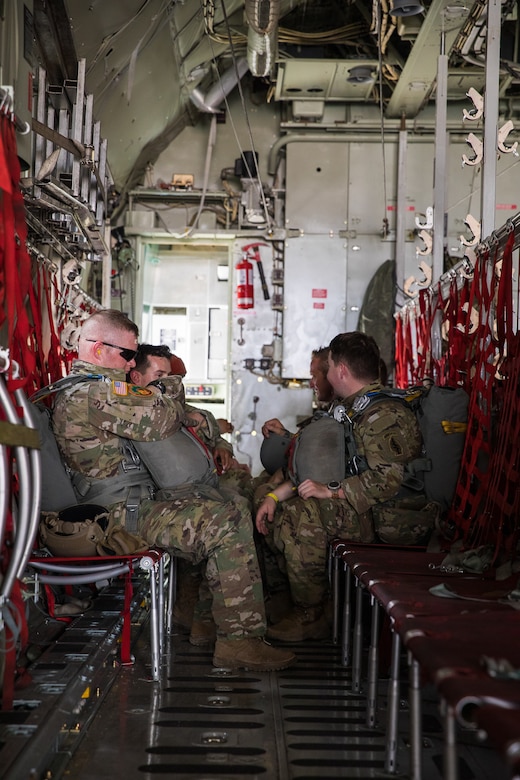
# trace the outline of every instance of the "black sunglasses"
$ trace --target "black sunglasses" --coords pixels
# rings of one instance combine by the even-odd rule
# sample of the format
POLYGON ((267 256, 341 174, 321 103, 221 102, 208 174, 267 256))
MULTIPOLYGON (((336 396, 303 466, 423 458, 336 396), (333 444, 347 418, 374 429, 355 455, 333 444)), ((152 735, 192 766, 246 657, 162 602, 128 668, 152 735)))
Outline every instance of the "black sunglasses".
MULTIPOLYGON (((125 361, 129 362, 134 359, 137 353, 137 349, 133 350, 128 348, 123 348, 117 345, 103 341, 101 341, 102 344, 119 350, 121 356, 125 361)), ((99 340, 89 339, 84 339, 89 342, 94 343, 99 340)))

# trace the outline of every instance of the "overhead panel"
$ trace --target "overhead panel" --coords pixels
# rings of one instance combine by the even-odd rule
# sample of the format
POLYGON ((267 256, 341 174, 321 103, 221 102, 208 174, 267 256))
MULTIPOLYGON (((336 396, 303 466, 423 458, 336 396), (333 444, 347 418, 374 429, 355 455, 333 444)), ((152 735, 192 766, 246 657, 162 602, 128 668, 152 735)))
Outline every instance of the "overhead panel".
POLYGON ((366 101, 372 93, 377 76, 378 60, 337 60, 296 59, 279 62, 275 93, 275 99, 281 101, 308 100, 323 101, 366 101), (361 66, 367 69, 368 81, 347 80, 356 78, 356 72, 352 70, 361 66))
MULTIPOLYGON (((432 0, 431 4, 395 88, 386 110, 386 115, 389 119, 404 116, 415 117, 421 108, 425 100, 429 99, 436 80, 438 58, 441 52, 441 38, 445 36, 445 53, 449 52, 466 20, 467 14, 460 15, 457 20, 451 20, 449 25, 446 24, 446 12, 447 8, 445 0, 432 0)), ((463 89, 459 98, 465 97, 463 89)))
MULTIPOLYGON (((482 95, 485 89, 485 71, 481 68, 475 68, 456 71, 454 69, 448 73, 447 94, 448 100, 463 99, 470 88, 476 89, 482 95)), ((468 101, 467 109, 472 110, 471 102, 468 101)))

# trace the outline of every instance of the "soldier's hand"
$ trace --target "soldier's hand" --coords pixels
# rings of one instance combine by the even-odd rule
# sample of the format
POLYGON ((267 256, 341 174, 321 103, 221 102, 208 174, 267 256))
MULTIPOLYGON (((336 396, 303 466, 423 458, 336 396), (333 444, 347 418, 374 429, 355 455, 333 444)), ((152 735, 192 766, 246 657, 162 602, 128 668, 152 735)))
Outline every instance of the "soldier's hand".
POLYGON ((300 484, 298 488, 298 493, 301 498, 306 499, 313 497, 318 498, 330 498, 328 486, 310 479, 307 479, 300 484))
POLYGON ((281 435, 285 435, 285 428, 282 424, 277 418, 274 418, 265 422, 262 427, 262 432, 263 436, 268 438, 271 432, 281 435))
POLYGON ((229 434, 233 433, 234 429, 234 425, 226 419, 222 418, 217 418, 216 422, 217 422, 219 429, 221 435, 229 433, 229 434))
POLYGON ((276 500, 266 496, 257 511, 255 523, 258 532, 266 536, 269 532, 268 523, 272 523, 276 507, 276 500))
POLYGON ((215 460, 220 466, 222 472, 226 472, 232 467, 234 458, 229 450, 225 448, 215 448, 214 452, 214 456, 215 460))

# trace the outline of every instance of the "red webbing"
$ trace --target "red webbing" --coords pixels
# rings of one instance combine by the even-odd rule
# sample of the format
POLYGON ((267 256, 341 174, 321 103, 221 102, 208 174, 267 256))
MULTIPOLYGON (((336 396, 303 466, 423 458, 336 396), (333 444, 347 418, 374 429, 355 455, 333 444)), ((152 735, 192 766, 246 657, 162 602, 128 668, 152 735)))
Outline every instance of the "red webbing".
POLYGON ((432 368, 431 338, 432 314, 432 298, 430 290, 421 290, 419 293, 419 318, 416 322, 417 358, 417 366, 414 379, 412 384, 417 384, 421 382, 425 376, 431 376, 432 368))
POLYGON ((2 213, 0 219, 4 225, 4 232, 2 238, 2 254, 0 261, 4 271, 4 281, 5 289, 3 318, 7 320, 7 339, 11 357, 19 364, 21 378, 13 382, 12 387, 24 387, 32 377, 36 366, 34 351, 28 348, 32 341, 32 330, 26 308, 25 302, 30 293, 31 280, 30 269, 30 260, 26 247, 27 230, 25 216, 25 207, 20 187, 20 165, 17 155, 15 131, 13 124, 6 116, 0 116, 0 134, 2 138, 3 156, 8 168, 10 188, 2 193, 2 213))
POLYGON ((413 357, 412 334, 411 317, 410 310, 407 308, 400 312, 396 321, 396 332, 398 336, 396 343, 396 354, 395 383, 396 387, 406 387, 413 382, 412 374, 414 362, 413 357))
POLYGON ((403 387, 403 357, 404 351, 403 320, 403 316, 400 311, 395 318, 395 358, 394 381, 397 387, 403 387))
POLYGON ((467 327, 469 355, 473 358, 469 412, 470 421, 455 498, 450 513, 450 519, 461 532, 466 544, 471 546, 486 543, 495 545, 497 555, 500 549, 510 552, 514 550, 518 533, 516 528, 519 507, 518 484, 519 480, 518 445, 520 438, 520 422, 518 417, 519 371, 520 348, 518 334, 513 334, 512 253, 514 238, 512 233, 506 244, 499 267, 496 255, 490 265, 488 255, 484 256, 475 268, 475 275, 469 298, 469 307, 480 314, 478 327, 467 327))
POLYGON ((454 501, 449 514, 450 520, 466 537, 481 507, 487 484, 487 467, 491 451, 491 419, 493 360, 495 348, 491 337, 490 304, 492 296, 488 286, 488 275, 493 285, 494 275, 489 274, 488 252, 476 264, 468 308, 466 333, 475 357, 468 413, 469 424, 454 501), (471 311, 479 313, 479 322, 471 335, 471 311))
MULTIPOLYGON (((41 269, 40 275, 43 281, 43 286, 45 293, 45 299, 47 315, 47 324, 49 328, 50 338, 50 344, 47 361, 47 367, 49 379, 45 384, 52 383, 65 375, 65 368, 62 356, 60 340, 57 334, 54 322, 53 301, 51 282, 49 275, 49 271, 45 267, 41 269)), ((53 278, 54 286, 56 280, 53 278)), ((43 314, 43 305, 41 310, 43 314)))
POLYGON ((520 515, 520 467, 519 458, 520 424, 519 404, 520 400, 520 333, 509 339, 509 355, 503 362, 501 368, 504 379, 497 394, 499 412, 497 426, 493 434, 493 444, 489 483, 480 523, 482 543, 490 543, 510 553, 515 553, 518 534, 517 519, 520 515))

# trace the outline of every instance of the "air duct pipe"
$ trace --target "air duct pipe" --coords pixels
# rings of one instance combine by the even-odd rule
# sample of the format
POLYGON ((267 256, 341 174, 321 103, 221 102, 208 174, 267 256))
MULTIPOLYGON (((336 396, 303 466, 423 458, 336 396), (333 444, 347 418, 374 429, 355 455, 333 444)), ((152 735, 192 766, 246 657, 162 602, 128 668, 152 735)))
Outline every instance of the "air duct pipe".
POLYGON ((277 27, 280 13, 280 0, 245 0, 245 11, 248 24, 258 35, 268 35, 275 31, 277 27))
POLYGON ((270 75, 274 66, 277 46, 277 31, 280 12, 280 0, 245 0, 245 13, 249 28, 248 35, 247 58, 251 72, 255 77, 264 77, 270 75))
POLYGON ((273 68, 276 56, 277 35, 275 31, 268 34, 260 34, 250 27, 248 32, 247 55, 250 70, 253 76, 258 77, 264 77, 269 76, 273 68))
POLYGON ((218 108, 222 102, 242 78, 249 68, 249 66, 246 58, 241 58, 225 72, 221 75, 216 83, 211 87, 205 97, 199 89, 194 89, 190 95, 190 99, 199 110, 206 113, 214 114, 218 113, 218 108))

